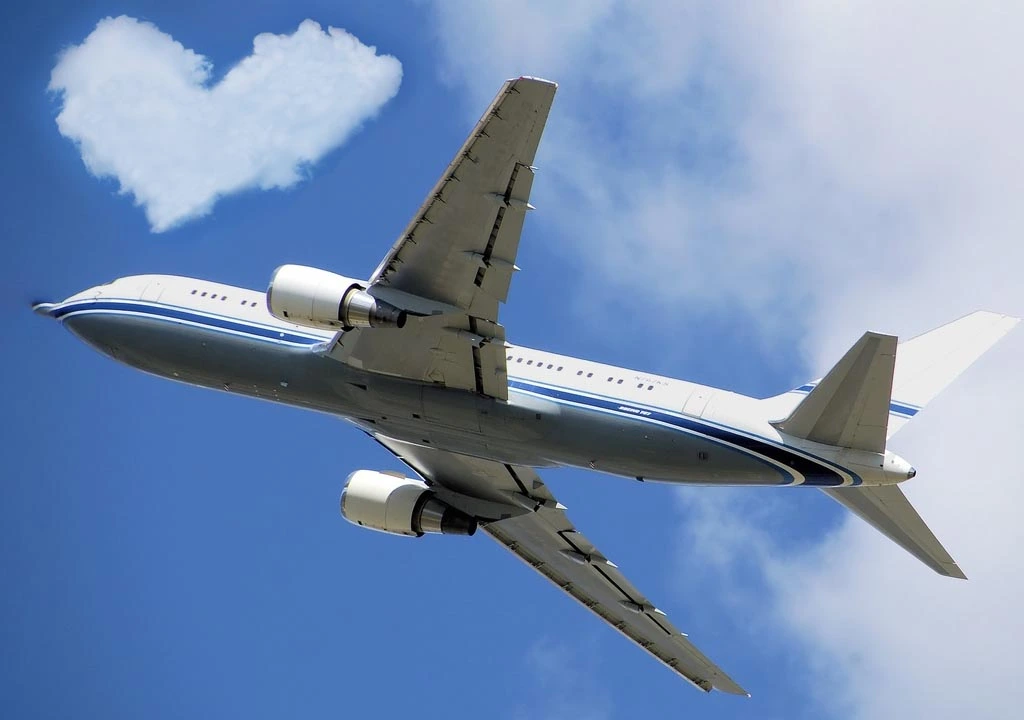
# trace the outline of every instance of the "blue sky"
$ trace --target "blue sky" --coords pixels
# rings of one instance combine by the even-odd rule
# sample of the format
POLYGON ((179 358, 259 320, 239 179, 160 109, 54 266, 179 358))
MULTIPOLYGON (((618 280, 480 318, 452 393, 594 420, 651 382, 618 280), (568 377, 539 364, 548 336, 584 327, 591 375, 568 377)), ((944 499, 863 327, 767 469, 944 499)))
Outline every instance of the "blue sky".
MULTIPOLYGON (((754 694, 750 700, 695 692, 485 538, 391 538, 344 523, 336 506, 344 476, 358 468, 398 469, 397 460, 338 419, 167 382, 118 365, 27 310, 32 299, 57 299, 123 274, 172 272, 261 289, 276 266, 290 261, 366 276, 400 232, 505 77, 533 73, 562 83, 536 164, 540 167, 504 323, 512 341, 765 396, 798 384, 829 364, 865 327, 911 334, 983 305, 1021 315, 1024 299, 1008 268, 1019 267, 1022 218, 1006 199, 1021 183, 1014 129, 1020 106, 1004 106, 998 77, 969 85, 976 112, 929 113, 964 88, 953 74, 940 85, 900 61, 901 33, 877 33, 871 47, 857 45, 870 17, 830 18, 805 8, 773 19, 697 5, 686 13, 660 2, 568 4, 554 11, 528 1, 513 18, 483 3, 207 3, 180 5, 44 3, 5 13, 4 73, 3 278, 0 305, 10 340, 2 362, 10 381, 0 502, 0 706, 9 717, 447 715, 455 708, 502 717, 882 717, 930 707, 905 703, 932 690, 945 708, 974 707, 930 686, 925 654, 999 657, 1005 642, 969 626, 979 612, 1001 620, 1010 642, 1024 639, 1020 621, 994 598, 1015 595, 987 562, 1020 533, 989 504, 976 507, 988 534, 949 511, 952 459, 938 451, 965 428, 936 422, 906 440, 934 471, 934 489, 914 496, 973 579, 970 591, 935 582, 817 494, 671 489, 570 469, 544 475, 575 521, 704 651, 754 694), (124 14, 147 21, 211 62, 213 85, 250 52, 258 33, 292 34, 305 18, 343 29, 401 62, 401 84, 392 100, 285 189, 249 190, 219 199, 209 213, 158 233, 113 179, 96 179, 55 123, 62 99, 46 89, 61 49, 83 41, 101 18, 124 14), (880 588, 936 600, 945 615, 881 613, 894 624, 864 627, 856 613, 880 588), (965 647, 913 650, 952 616, 983 640, 965 647), (889 657, 899 658, 902 689, 886 686, 889 657), (849 558, 895 557, 879 571, 849 558)), ((1010 346, 944 408, 983 417, 998 393, 988 381, 1020 359, 1021 343, 1010 346)), ((949 11, 914 40, 942 78, 941 36, 961 21, 949 11)), ((995 21, 985 15, 965 44, 981 47, 995 21)), ((915 26, 909 11, 891 20, 896 28, 915 26)), ((978 70, 997 64, 979 50, 978 70)), ((1013 438, 1019 419, 1001 425, 1013 438)))

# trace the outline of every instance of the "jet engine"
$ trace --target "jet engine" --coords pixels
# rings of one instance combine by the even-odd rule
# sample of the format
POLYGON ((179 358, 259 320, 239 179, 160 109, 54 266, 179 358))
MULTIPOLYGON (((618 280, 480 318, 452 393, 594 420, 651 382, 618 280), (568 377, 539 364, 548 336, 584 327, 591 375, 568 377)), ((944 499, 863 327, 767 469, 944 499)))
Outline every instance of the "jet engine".
POLYGON ((348 476, 340 501, 341 513, 346 520, 361 526, 388 533, 418 537, 428 533, 437 533, 461 535, 473 535, 477 528, 477 520, 439 500, 423 481, 392 474, 368 470, 358 470, 348 476))
POLYGON ((346 329, 376 327, 403 327, 408 317, 405 311, 372 296, 365 291, 365 283, 316 268, 296 265, 283 265, 274 272, 267 293, 268 309, 275 317, 304 326, 335 329, 346 329))

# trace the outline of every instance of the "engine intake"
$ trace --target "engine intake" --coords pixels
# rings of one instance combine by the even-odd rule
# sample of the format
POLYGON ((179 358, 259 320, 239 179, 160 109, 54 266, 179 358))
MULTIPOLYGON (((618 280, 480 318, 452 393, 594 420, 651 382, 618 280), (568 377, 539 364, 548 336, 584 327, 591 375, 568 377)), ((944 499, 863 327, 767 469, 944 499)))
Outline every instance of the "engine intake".
POLYGON ((346 520, 361 526, 388 533, 418 537, 428 533, 463 535, 473 535, 477 528, 477 520, 439 500, 423 481, 391 474, 368 470, 358 470, 349 475, 340 499, 341 513, 346 520))
POLYGON ((365 283, 320 269, 297 265, 285 265, 275 269, 267 293, 268 310, 277 318, 305 326, 349 329, 376 327, 403 327, 408 319, 405 311, 374 297, 365 291, 365 283))

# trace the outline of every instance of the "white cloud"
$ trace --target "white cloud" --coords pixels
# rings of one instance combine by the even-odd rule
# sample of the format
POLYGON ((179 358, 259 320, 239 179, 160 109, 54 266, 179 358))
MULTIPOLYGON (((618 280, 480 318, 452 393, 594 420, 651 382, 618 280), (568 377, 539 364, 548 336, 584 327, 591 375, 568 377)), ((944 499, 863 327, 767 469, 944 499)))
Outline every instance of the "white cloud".
MULTIPOLYGON (((519 68, 560 81, 560 94, 538 162, 537 219, 562 227, 572 254, 589 258, 605 284, 622 284, 639 305, 674 304, 676 316, 709 312, 725 325, 739 313, 762 324, 766 336, 790 340, 802 327, 810 375, 830 366, 865 328, 910 335, 980 307, 1024 315, 1024 203, 1024 96, 1015 91, 1024 51, 1017 37, 1024 9, 1002 3, 796 3, 766 6, 696 3, 685 10, 666 0, 602 5, 575 23, 559 15, 557 39, 536 35, 528 56, 519 42, 542 7, 527 2, 526 20, 469 2, 437 4, 449 76, 466 85, 476 104, 519 68), (592 250, 579 254, 574 238, 592 250)), ((1018 379, 1024 336, 1020 329, 893 440, 892 447, 921 471, 905 491, 972 579, 962 584, 935 575, 836 505, 841 526, 807 551, 779 540, 778 526, 758 508, 765 497, 737 490, 732 503, 704 490, 683 493, 692 542, 715 551, 694 554, 743 601, 743 582, 763 583, 781 622, 806 651, 824 714, 864 717, 1012 717, 1024 701, 1017 647, 1024 638, 1024 622, 1013 600, 1024 596, 1020 562, 1024 489, 1017 456, 1024 386, 1018 379)), ((670 341, 678 328, 653 325, 670 341)), ((768 612, 759 598, 750 612, 768 612)))
POLYGON ((605 691, 593 681, 594 670, 600 663, 600 656, 589 647, 590 653, 578 648, 569 648, 563 643, 543 637, 531 647, 526 658, 526 664, 533 681, 529 684, 531 692, 526 694, 527 702, 513 708, 512 717, 534 720, 605 720, 613 715, 612 702, 605 691))
POLYGON ((144 208, 153 231, 161 232, 185 221, 209 213, 218 198, 250 188, 287 188, 302 179, 304 170, 342 142, 396 94, 403 74, 398 59, 380 55, 341 28, 323 29, 308 19, 291 35, 259 34, 253 41, 253 53, 229 70, 219 82, 210 86, 212 67, 206 58, 186 48, 151 24, 123 16, 103 19, 82 43, 64 50, 52 72, 49 89, 60 94, 61 110, 56 120, 61 134, 75 141, 91 174, 112 178, 144 208))

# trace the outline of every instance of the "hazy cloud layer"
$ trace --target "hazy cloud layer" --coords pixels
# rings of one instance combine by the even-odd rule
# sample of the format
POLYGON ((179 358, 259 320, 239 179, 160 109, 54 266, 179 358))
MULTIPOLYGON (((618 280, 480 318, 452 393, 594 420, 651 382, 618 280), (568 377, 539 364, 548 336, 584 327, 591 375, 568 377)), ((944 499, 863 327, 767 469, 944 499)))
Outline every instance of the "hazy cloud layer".
POLYGON ((80 44, 63 51, 52 73, 49 89, 60 94, 61 109, 56 121, 61 134, 75 141, 91 174, 112 178, 143 207, 154 232, 161 232, 189 219, 207 214, 219 197, 251 188, 284 188, 299 182, 305 169, 343 141, 397 92, 402 74, 400 62, 391 56, 381 56, 346 31, 306 20, 290 35, 259 34, 253 41, 253 53, 236 65, 214 86, 209 84, 213 67, 206 58, 186 48, 152 24, 123 16, 101 20, 94 31, 80 44))
MULTIPOLYGON (((468 1, 436 4, 450 79, 465 86, 479 107, 505 77, 525 73, 548 76, 562 84, 539 161, 537 220, 557 223, 573 256, 589 258, 604 283, 626 285, 637 304, 674 304, 681 324, 688 313, 709 312, 724 324, 755 317, 768 340, 803 343, 810 377, 831 365, 864 329, 913 334, 981 307, 1024 315, 1024 202, 1024 95, 1014 91, 1024 51, 1016 36, 1024 10, 999 3, 862 3, 852 7, 809 2, 767 7, 722 3, 587 3, 546 16, 546 4, 536 0, 510 16, 468 1)), ((1018 378, 1024 347, 1020 328, 893 440, 890 447, 914 462, 920 474, 905 491, 971 578, 967 583, 940 578, 855 518, 822 499, 814 511, 842 519, 833 533, 796 543, 781 541, 783 527, 805 525, 780 490, 766 514, 763 495, 683 491, 686 545, 702 544, 703 552, 690 552, 733 602, 743 603, 748 585, 763 589, 815 672, 807 693, 819 696, 822 712, 847 717, 1008 717, 1024 702, 1017 647, 1024 638, 1024 622, 1012 599, 1024 597, 1019 554, 1024 534, 1017 512, 1024 504, 1024 480, 1017 456, 1024 388, 1018 378)), ((772 613, 760 596, 749 598, 749 613, 772 613)), ((652 328, 670 341, 678 328, 652 328)))
POLYGON ((523 702, 512 708, 511 716, 517 720, 607 720, 613 716, 613 703, 605 690, 592 680, 594 670, 600 663, 600 658, 593 651, 587 652, 588 648, 569 648, 562 642, 541 637, 530 649, 525 662, 531 681, 531 692, 523 696, 523 702))

